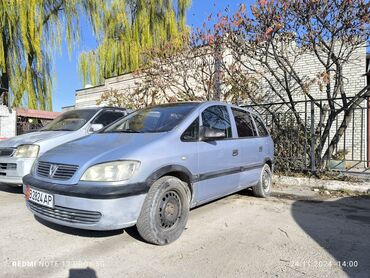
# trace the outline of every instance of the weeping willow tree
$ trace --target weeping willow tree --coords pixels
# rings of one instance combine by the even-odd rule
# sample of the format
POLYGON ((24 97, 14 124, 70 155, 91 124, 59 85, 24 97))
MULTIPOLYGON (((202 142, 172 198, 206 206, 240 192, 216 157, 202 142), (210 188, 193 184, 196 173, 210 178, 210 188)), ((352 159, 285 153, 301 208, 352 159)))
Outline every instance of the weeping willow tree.
POLYGON ((186 25, 186 12, 191 3, 190 0, 113 0, 110 5, 109 11, 104 18, 103 31, 101 38, 98 42, 98 47, 94 50, 81 53, 79 61, 79 69, 84 85, 88 83, 95 85, 101 83, 105 78, 118 75, 138 69, 142 65, 147 63, 144 53, 147 50, 160 47, 167 43, 171 43, 175 46, 180 46, 189 35, 189 31, 186 25))
POLYGON ((7 99, 13 107, 26 106, 32 109, 52 110, 52 104, 51 92, 52 86, 52 66, 51 59, 55 50, 61 50, 62 42, 65 36, 69 50, 79 41, 79 18, 83 13, 89 18, 94 32, 99 33, 104 13, 106 9, 104 0, 70 0, 66 1, 60 0, 0 0, 0 86, 8 92, 7 99))

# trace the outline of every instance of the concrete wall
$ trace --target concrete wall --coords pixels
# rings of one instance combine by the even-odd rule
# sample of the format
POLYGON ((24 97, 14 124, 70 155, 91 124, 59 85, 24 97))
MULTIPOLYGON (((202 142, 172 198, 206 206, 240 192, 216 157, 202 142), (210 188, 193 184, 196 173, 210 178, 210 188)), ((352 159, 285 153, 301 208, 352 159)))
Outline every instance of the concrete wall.
POLYGON ((12 137, 16 135, 16 119, 17 119, 15 110, 9 111, 8 107, 4 105, 0 105, 0 140, 4 140, 4 139, 12 137))
MULTIPOLYGON (((124 92, 128 92, 132 90, 137 86, 135 82, 140 79, 140 78, 131 74, 123 75, 111 78, 106 79, 104 84, 99 86, 92 87, 79 90, 76 90, 76 97, 75 108, 83 108, 88 107, 97 106, 97 102, 100 98, 103 93, 112 89, 117 90, 124 92)), ((104 102, 103 104, 100 106, 104 106, 104 102)))

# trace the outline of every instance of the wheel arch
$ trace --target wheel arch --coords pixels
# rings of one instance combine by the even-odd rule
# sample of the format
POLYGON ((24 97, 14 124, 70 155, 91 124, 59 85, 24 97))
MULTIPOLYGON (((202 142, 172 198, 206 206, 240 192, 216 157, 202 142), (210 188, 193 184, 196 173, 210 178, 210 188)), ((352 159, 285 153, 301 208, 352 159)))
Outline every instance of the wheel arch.
POLYGON ((264 163, 268 165, 270 167, 271 171, 273 171, 274 165, 273 160, 271 158, 267 157, 264 159, 264 163))
POLYGON ((149 187, 157 180, 162 177, 165 176, 172 176, 177 178, 186 183, 190 191, 191 196, 190 197, 192 200, 193 192, 193 175, 190 171, 190 170, 185 167, 181 165, 168 165, 160 168, 153 172, 147 179, 147 183, 149 187))

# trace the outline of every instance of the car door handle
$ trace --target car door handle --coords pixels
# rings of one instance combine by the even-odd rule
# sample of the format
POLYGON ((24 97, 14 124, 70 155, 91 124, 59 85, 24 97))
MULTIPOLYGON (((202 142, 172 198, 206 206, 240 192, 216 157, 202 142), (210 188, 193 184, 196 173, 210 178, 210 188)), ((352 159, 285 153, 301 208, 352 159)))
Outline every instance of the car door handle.
POLYGON ((234 149, 232 152, 233 157, 234 156, 238 156, 239 152, 238 149, 234 149))
POLYGON ((259 152, 262 152, 263 150, 263 146, 259 146, 259 152))

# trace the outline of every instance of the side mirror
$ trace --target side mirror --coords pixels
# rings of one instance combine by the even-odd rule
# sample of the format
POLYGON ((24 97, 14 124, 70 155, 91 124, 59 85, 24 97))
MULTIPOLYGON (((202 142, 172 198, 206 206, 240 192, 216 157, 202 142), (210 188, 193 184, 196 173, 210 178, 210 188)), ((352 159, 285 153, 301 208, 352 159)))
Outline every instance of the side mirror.
POLYGON ((97 131, 103 128, 104 127, 103 124, 91 124, 89 129, 89 133, 92 133, 97 131))
POLYGON ((200 137, 202 141, 210 141, 225 138, 226 136, 225 132, 222 130, 206 127, 201 127, 200 130, 200 137))

